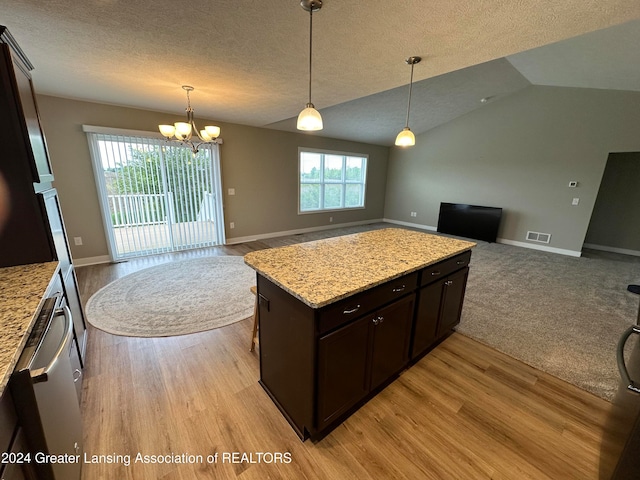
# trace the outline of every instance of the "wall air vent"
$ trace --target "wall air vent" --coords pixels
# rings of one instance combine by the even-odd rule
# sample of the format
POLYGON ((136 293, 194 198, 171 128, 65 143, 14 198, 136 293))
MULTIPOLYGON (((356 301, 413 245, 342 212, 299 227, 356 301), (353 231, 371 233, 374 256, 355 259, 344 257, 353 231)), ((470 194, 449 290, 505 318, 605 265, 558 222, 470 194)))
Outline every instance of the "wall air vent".
POLYGON ((541 243, 546 243, 546 244, 550 243, 551 234, 538 232, 528 231, 527 234, 526 239, 530 241, 533 241, 541 243))

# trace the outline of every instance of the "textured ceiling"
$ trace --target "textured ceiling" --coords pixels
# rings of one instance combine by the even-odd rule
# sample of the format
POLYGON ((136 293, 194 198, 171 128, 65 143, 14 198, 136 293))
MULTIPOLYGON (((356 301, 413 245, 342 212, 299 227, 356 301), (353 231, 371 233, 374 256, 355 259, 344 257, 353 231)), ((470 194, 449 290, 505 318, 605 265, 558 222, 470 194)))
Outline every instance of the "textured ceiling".
MULTIPOLYGON (((415 67, 411 128, 417 134, 480 106, 480 97, 507 95, 531 83, 612 88, 638 89, 638 21, 576 40, 509 57, 513 54, 640 18, 640 1, 619 0, 435 0, 427 3, 422 0, 324 0, 324 7, 314 15, 314 65, 313 102, 323 115, 326 126, 321 135, 389 145, 403 125, 410 68, 403 62, 406 57, 419 54, 424 60, 415 67), (582 58, 579 71, 567 64, 567 59, 582 58), (633 41, 625 41, 628 30, 634 33, 633 41), (593 65, 600 74, 587 75, 593 65)), ((34 81, 39 93, 182 114, 186 103, 181 84, 196 86, 191 98, 197 117, 294 131, 294 118, 307 101, 309 17, 296 0, 274 0, 249 3, 241 0, 197 0, 181 3, 164 0, 0 0, 0 23, 7 26, 36 67, 34 81)))

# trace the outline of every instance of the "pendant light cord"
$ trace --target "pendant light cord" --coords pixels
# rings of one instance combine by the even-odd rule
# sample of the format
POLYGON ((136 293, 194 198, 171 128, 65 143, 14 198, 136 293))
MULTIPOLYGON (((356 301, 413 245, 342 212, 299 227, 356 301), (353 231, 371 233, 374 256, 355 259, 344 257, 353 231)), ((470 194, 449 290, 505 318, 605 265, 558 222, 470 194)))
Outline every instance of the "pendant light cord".
POLYGON ((309 51, 309 99, 308 103, 311 104, 311 99, 312 79, 312 44, 313 38, 312 29, 313 19, 312 21, 313 9, 313 3, 310 9, 310 39, 309 46, 310 44, 309 51))
POLYGON ((411 62, 411 66, 410 87, 408 100, 408 104, 405 129, 406 128, 408 128, 409 124, 410 106, 411 102, 412 90, 413 75, 414 67, 415 62, 411 62))

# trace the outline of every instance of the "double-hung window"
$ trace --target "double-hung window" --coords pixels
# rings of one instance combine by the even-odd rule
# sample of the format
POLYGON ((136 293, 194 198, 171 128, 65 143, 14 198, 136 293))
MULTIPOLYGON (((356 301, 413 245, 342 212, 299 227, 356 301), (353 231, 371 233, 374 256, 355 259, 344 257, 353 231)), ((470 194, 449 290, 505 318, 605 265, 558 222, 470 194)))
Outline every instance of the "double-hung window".
POLYGON ((366 172, 368 156, 363 154, 346 153, 299 148, 299 213, 309 213, 347 209, 364 208, 365 204, 366 178, 366 172))

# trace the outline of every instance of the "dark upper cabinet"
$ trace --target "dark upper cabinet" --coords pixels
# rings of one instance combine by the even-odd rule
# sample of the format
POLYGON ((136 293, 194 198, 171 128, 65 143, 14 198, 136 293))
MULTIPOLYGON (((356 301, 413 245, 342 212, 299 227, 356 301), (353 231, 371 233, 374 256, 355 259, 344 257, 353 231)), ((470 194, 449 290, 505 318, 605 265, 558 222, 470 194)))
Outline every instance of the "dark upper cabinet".
POLYGON ((19 141, 25 144, 26 159, 31 173, 32 183, 50 183, 54 179, 52 171, 44 133, 41 126, 40 118, 30 71, 33 70, 33 66, 15 40, 4 26, 0 26, 0 43, 5 46, 2 60, 3 68, 10 74, 5 78, 3 77, 3 92, 8 97, 12 97, 18 121, 16 127, 22 130, 20 138, 16 137, 13 141, 19 141))
MULTIPOLYGON (((0 211, 6 211, 0 230, 0 267, 51 261, 57 259, 54 241, 50 230, 44 200, 35 194, 34 182, 49 181, 53 179, 39 120, 28 69, 28 61, 15 42, 4 27, 0 27, 0 83, 3 87, 0 91, 0 174, 3 178, 0 182, 0 211)), ((50 188, 50 184, 44 183, 41 189, 50 188)))
POLYGON ((85 320, 77 290, 68 241, 57 193, 51 184, 53 177, 47 147, 40 120, 30 73, 33 67, 5 27, 0 27, 0 144, 0 267, 58 261, 65 284, 66 294, 74 314, 74 323, 79 356, 83 359, 85 340, 85 320))
POLYGON ((68 247, 61 244, 66 241, 62 225, 61 215, 57 201, 51 194, 43 197, 36 195, 36 191, 42 192, 50 189, 53 176, 44 134, 42 129, 30 72, 33 67, 5 26, 0 26, 0 83, 2 87, 0 94, 0 174, 4 185, 0 187, 9 191, 0 192, 1 209, 8 210, 8 215, 0 229, 0 267, 60 260, 62 269, 68 269, 70 262, 68 247))

